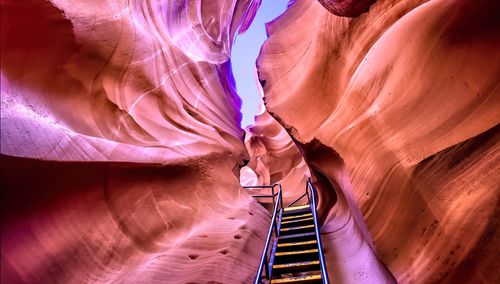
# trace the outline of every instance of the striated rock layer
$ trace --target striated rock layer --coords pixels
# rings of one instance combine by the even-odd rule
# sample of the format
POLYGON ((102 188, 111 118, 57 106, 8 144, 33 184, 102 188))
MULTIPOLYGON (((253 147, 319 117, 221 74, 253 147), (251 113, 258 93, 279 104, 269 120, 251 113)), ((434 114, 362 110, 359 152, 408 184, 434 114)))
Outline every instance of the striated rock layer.
POLYGON ((248 283, 253 279, 260 257, 260 251, 253 248, 263 246, 269 222, 269 213, 239 188, 237 178, 229 174, 233 160, 219 156, 173 165, 158 165, 131 163, 89 162, 59 162, 37 161, 3 156, 1 165, 2 177, 2 283, 204 283, 211 280, 220 283, 248 283), (236 266, 239 272, 233 273, 236 266))
MULTIPOLYGON (((306 180, 310 175, 309 171, 297 147, 283 127, 266 112, 255 117, 255 125, 249 126, 246 133, 245 142, 250 158, 247 166, 240 169, 240 181, 242 185, 271 185, 276 183, 280 183, 283 189, 283 200, 285 204, 289 204, 305 193, 305 188, 306 180)), ((270 194, 270 189, 255 190, 247 190, 252 194, 270 194)), ((271 199, 257 199, 262 203, 271 203, 271 199)))
POLYGON ((1 82, 2 255, 1 283, 190 283, 213 281, 220 283, 247 283, 252 280, 260 258, 260 250, 267 232, 269 214, 239 187, 238 168, 247 154, 243 141, 244 132, 240 127, 240 100, 236 94, 229 59, 233 37, 247 28, 260 4, 260 0, 182 1, 102 1, 28 0, 24 1, 2 1, 1 50, 2 57, 1 82))
POLYGON ((297 0, 292 3, 284 14, 267 26, 269 37, 262 48, 258 63, 259 78, 264 88, 266 108, 287 130, 300 147, 320 193, 319 211, 321 215, 322 232, 331 282, 338 283, 493 283, 500 282, 498 224, 500 186, 499 115, 500 101, 500 23, 498 2, 485 0, 376 1, 367 12, 351 18, 337 16, 319 3, 344 1, 297 0))
POLYGON ((258 116, 245 141, 229 59, 233 38, 248 27, 261 1, 255 0, 69 1, 13 0, 1 2, 1 176, 2 196, 1 283, 206 283, 250 283, 256 271, 269 220, 269 213, 240 188, 238 179, 243 160, 250 160, 240 179, 245 184, 282 182, 289 200, 302 193, 305 179, 310 173, 319 190, 319 212, 329 273, 333 283, 500 283, 498 224, 499 200, 500 42, 499 3, 487 0, 442 0, 364 1, 292 0, 286 13, 268 25, 268 36, 257 65, 268 112, 258 116))
POLYGON ((84 160, 165 162, 220 152, 241 153, 243 149, 241 141, 243 133, 239 125, 241 118, 239 111, 241 103, 235 92, 229 59, 230 48, 235 34, 246 28, 260 2, 244 1, 220 1, 215 5, 197 1, 86 1, 75 4, 64 1, 28 1, 7 1, 2 4, 2 38, 2 154, 56 160, 79 161, 84 160))

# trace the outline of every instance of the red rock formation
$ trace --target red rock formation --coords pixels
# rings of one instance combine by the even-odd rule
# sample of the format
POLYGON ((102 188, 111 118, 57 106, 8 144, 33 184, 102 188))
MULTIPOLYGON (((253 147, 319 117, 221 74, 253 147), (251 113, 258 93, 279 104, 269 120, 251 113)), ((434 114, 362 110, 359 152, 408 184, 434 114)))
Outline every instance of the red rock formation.
POLYGON ((267 26, 269 38, 264 44, 258 63, 259 78, 264 84, 266 108, 288 131, 300 146, 320 192, 319 210, 323 224, 322 231, 331 281, 335 283, 393 283, 391 273, 399 283, 495 283, 500 281, 498 254, 500 247, 497 233, 500 189, 499 160, 500 59, 499 4, 494 1, 377 1, 368 12, 351 19, 334 15, 314 0, 296 0, 283 15, 267 26))
MULTIPOLYGON (((244 185, 271 185, 279 182, 283 188, 283 198, 285 205, 291 203, 305 193, 306 178, 310 176, 309 170, 306 165, 297 147, 283 127, 266 112, 263 113, 255 117, 255 125, 248 127, 245 139, 245 143, 250 156, 250 159, 247 166, 242 168, 240 172, 240 182, 244 185)), ((256 191, 260 194, 270 194, 269 188, 261 190, 249 190, 253 195, 256 191)), ((271 199, 259 199, 259 202, 266 203, 271 203, 271 199)))
POLYGON ((245 148, 237 98, 228 58, 235 35, 247 28, 261 1, 256 0, 184 1, 123 1, 7 0, 2 2, 1 139, 2 232, 1 283, 194 282, 247 283, 254 278, 269 220, 269 213, 239 187, 238 170, 244 159, 250 159, 247 183, 283 183, 289 200, 301 192, 309 170, 319 190, 319 210, 330 276, 333 283, 493 283, 500 282, 498 268, 499 157, 500 29, 497 3, 486 0, 403 0, 353 1, 293 0, 285 14, 267 26, 270 37, 262 49, 258 69, 268 111, 288 132, 290 136, 266 113, 257 118, 257 126, 249 129, 245 148))
POLYGON ((236 177, 230 174, 234 160, 220 155, 173 165, 157 165, 132 163, 86 162, 59 162, 37 161, 2 156, 1 170, 2 202, 2 283, 91 283, 110 282, 133 283, 181 283, 215 281, 222 283, 248 283, 253 279, 261 253, 254 247, 262 247, 266 235, 269 218, 266 210, 238 188, 236 177), (233 272, 238 266, 238 273, 233 272))
POLYGON ((239 187, 238 168, 246 154, 240 122, 240 101, 236 94, 230 68, 229 55, 234 36, 247 28, 261 1, 53 1, 30 0, 26 1, 2 1, 1 139, 2 195, 2 283, 82 283, 101 282, 144 283, 161 282, 178 283, 216 281, 223 283, 247 283, 252 280, 260 258, 260 251, 269 221, 269 214, 239 187))
POLYGON ((96 7, 92 1, 78 4, 60 1, 54 6, 45 1, 8 1, 2 4, 3 8, 2 78, 3 127, 2 154, 58 160, 98 160, 163 162, 226 151, 238 153, 242 151, 239 107, 241 102, 236 95, 228 61, 228 53, 233 37, 252 17, 259 2, 241 1, 230 11, 233 1, 221 2, 221 6, 205 7, 196 1, 158 3, 146 1, 122 2, 96 7), (200 35, 200 21, 207 21, 206 33, 200 35), (162 11, 171 11, 179 15, 164 15, 162 11), (197 35, 201 40, 188 44, 197 35), (18 136, 19 127, 27 132, 18 136), (29 138, 34 143, 22 143, 29 138))
POLYGON ((365 12, 367 12, 371 4, 377 0, 322 0, 318 0, 327 10, 336 15, 340 16, 355 17, 365 12))

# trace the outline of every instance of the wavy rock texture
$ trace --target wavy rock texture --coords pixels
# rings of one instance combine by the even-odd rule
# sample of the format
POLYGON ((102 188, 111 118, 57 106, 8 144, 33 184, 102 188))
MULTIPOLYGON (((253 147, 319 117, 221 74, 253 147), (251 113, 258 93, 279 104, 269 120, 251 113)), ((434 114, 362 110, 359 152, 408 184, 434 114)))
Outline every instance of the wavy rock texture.
POLYGON ((485 0, 429 1, 377 1, 368 12, 352 19, 333 15, 316 0, 296 0, 285 13, 267 26, 269 37, 262 48, 258 63, 259 77, 264 89, 266 108, 288 131, 298 143, 320 191, 319 209, 328 267, 332 283, 494 283, 500 281, 499 260, 498 220, 500 188, 499 162, 500 56, 500 23, 496 11, 500 10, 498 2, 485 0))
POLYGON ((24 1, 2 1, 1 139, 2 195, 2 283, 82 283, 105 282, 134 283, 179 283, 217 281, 221 283, 248 283, 253 277, 260 258, 260 252, 267 230, 270 215, 239 187, 238 168, 246 154, 240 122, 240 100, 236 95, 229 60, 230 49, 235 35, 246 30, 261 1, 148 1, 100 1, 28 0, 24 1))
POLYGON ((237 178, 228 174, 234 161, 228 157, 215 156, 202 160, 192 160, 186 163, 167 166, 145 164, 90 162, 60 162, 36 161, 2 156, 2 283, 203 283, 214 281, 221 283, 247 283, 252 281, 260 259, 260 249, 265 241, 270 214, 239 188, 237 178), (234 267, 238 267, 238 273, 234 273, 234 267))
MULTIPOLYGON (((242 168, 240 172, 240 181, 242 185, 271 185, 279 182, 283 188, 283 200, 285 204, 291 203, 305 192, 306 178, 310 176, 309 170, 302 157, 297 147, 283 127, 273 118, 267 112, 263 112, 262 114, 255 116, 255 125, 248 127, 245 138, 245 142, 250 158, 247 166, 242 168)), ((270 194, 270 189, 264 189, 262 190, 248 190, 254 194, 270 194)), ((266 203, 272 202, 266 199, 259 199, 259 202, 266 203)))
POLYGON ((290 133, 292 140, 267 113, 259 116, 245 143, 229 59, 233 38, 248 27, 261 1, 193 1, 100 1, 30 0, 2 2, 1 139, 2 200, 1 283, 206 283, 249 283, 255 274, 270 215, 240 188, 237 170, 250 151, 247 183, 283 181, 291 199, 301 189, 308 167, 320 192, 319 209, 329 272, 333 283, 500 283, 498 256, 499 172, 500 44, 499 3, 486 0, 439 0, 367 1, 292 0, 287 12, 268 26, 269 40, 264 44, 258 64, 259 77, 264 89, 267 111, 290 133))
POLYGON ((54 1, 53 5, 45 1, 8 1, 2 4, 5 24, 2 31, 4 39, 2 69, 2 154, 57 160, 97 160, 163 162, 220 152, 242 153, 240 121, 240 99, 236 96, 229 61, 230 48, 235 34, 246 28, 260 2, 244 1, 222 1, 214 2, 188 1, 87 1, 76 4, 65 1, 54 1), (22 143, 25 139, 33 143, 22 143))

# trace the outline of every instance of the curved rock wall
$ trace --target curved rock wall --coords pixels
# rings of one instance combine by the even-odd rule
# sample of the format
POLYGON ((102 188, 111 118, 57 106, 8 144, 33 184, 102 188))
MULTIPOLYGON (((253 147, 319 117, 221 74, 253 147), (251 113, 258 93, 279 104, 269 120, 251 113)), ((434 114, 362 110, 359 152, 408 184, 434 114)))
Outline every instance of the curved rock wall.
POLYGON ((334 1, 296 0, 286 12, 267 26, 269 37, 262 48, 258 63, 258 73, 265 95, 266 108, 287 130, 298 143, 320 191, 319 209, 323 225, 322 230, 331 280, 338 283, 440 283, 499 282, 500 275, 497 270, 499 246, 498 235, 499 161, 500 57, 500 23, 496 13, 500 8, 497 2, 460 0, 454 1, 376 1, 367 12, 352 18, 336 16, 319 3, 334 1))
POLYGON ((234 159, 218 155, 168 166, 135 163, 85 162, 60 162, 38 161, 3 156, 1 164, 2 210, 2 258, 1 283, 203 283, 212 281, 218 283, 248 283, 252 281, 260 259, 260 250, 265 240, 270 217, 268 212, 238 187, 238 178, 230 175, 234 159))
POLYGON ((218 1, 216 5, 201 1, 84 1, 77 4, 66 1, 7 1, 3 4, 2 90, 2 154, 57 160, 96 160, 165 162, 186 157, 201 156, 216 152, 228 152, 241 153, 243 132, 240 128, 240 100, 236 95, 229 60, 229 53, 235 34, 244 30, 253 17, 261 1, 218 1), (27 138, 33 143, 24 143, 27 138))
MULTIPOLYGON (((240 102, 236 94, 228 57, 235 35, 249 27, 260 0, 105 1, 2 1, 1 49, 2 57, 1 83, 2 283, 72 283, 115 282, 125 283, 192 282, 249 283, 255 274, 270 215, 239 187, 238 169, 248 157, 240 124, 240 102)), ((499 146, 500 72, 498 3, 487 0, 322 1, 293 0, 285 13, 267 26, 269 36, 257 64, 267 110, 289 133, 292 140, 267 113, 260 115, 247 140, 254 182, 283 182, 291 197, 303 191, 290 185, 303 183, 309 169, 320 195, 319 205, 326 256, 332 283, 415 283, 500 282, 498 271, 499 146)))
POLYGON ((236 94, 228 56, 235 36, 247 28, 260 4, 260 0, 182 1, 102 1, 29 0, 25 1, 2 1, 1 139, 2 197, 2 283, 88 283, 103 282, 136 283, 195 283, 215 281, 219 283, 247 283, 252 280, 260 258, 260 250, 266 235, 270 215, 239 187, 238 169, 246 154, 240 122, 240 100, 236 94))
MULTIPOLYGON (((305 193, 306 180, 310 175, 309 171, 297 147, 283 127, 271 116, 267 112, 263 112, 262 114, 255 116, 255 125, 249 126, 246 133, 245 142, 250 158, 247 166, 242 168, 240 172, 240 181, 242 185, 271 185, 277 183, 281 183, 283 190, 283 200, 285 205, 291 203, 305 193)), ((261 190, 248 190, 253 194, 270 194, 270 189, 263 189, 261 190)), ((265 199, 259 199, 259 201, 264 203, 272 201, 265 199)))

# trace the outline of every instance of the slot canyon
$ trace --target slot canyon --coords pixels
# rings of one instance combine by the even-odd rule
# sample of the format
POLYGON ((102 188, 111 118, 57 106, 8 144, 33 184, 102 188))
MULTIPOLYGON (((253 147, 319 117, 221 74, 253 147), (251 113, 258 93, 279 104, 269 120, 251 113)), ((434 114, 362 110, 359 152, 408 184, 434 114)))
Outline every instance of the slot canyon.
POLYGON ((273 215, 271 200, 252 197, 253 193, 266 193, 268 189, 249 189, 242 186, 281 184, 284 205, 303 195, 309 177, 317 192, 317 214, 326 269, 331 283, 500 283, 500 1, 485 0, 290 0, 284 13, 266 24, 267 37, 256 61, 256 83, 261 89, 263 104, 252 125, 242 128, 241 101, 231 66, 231 49, 250 26, 263 2, 275 0, 1 0, 1 283, 254 283, 273 215))

